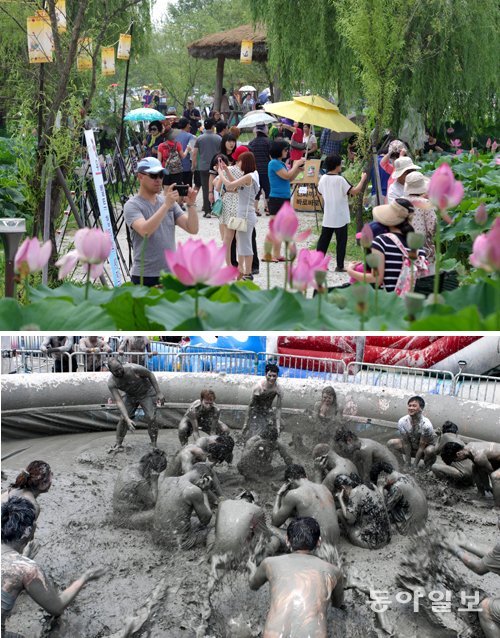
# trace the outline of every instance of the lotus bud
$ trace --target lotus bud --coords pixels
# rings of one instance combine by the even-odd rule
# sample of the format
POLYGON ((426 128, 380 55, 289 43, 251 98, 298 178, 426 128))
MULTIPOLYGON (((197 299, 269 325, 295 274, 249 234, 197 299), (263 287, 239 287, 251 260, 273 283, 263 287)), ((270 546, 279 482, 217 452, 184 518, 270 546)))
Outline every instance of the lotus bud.
POLYGON ((409 248, 413 250, 417 250, 423 247, 425 243, 425 237, 422 233, 410 232, 407 235, 407 243, 409 248))
POLYGON ((379 265, 380 254, 378 253, 371 253, 366 256, 366 262, 369 267, 373 270, 378 269, 379 265))
POLYGON ((409 316, 414 317, 421 311, 424 305, 425 299, 425 295, 418 293, 408 292, 404 298, 405 305, 409 316))
POLYGON ((484 225, 487 222, 488 218, 488 214, 485 203, 483 201, 478 207, 476 210, 475 215, 475 219, 476 223, 480 225, 484 225))

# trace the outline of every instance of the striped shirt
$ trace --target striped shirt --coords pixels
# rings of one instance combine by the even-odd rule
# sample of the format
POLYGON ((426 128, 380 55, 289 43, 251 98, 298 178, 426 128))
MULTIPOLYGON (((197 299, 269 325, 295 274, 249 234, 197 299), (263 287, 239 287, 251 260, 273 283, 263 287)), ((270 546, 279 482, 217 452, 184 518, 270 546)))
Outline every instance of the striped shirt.
MULTIPOLYGON (((403 265, 403 254, 390 237, 386 233, 376 237, 372 244, 372 249, 377 250, 385 255, 385 265, 383 283, 383 288, 388 291, 394 291, 403 265)), ((406 237, 398 233, 398 237, 405 248, 407 247, 406 237)), ((419 249, 418 254, 424 256, 426 251, 419 249)))

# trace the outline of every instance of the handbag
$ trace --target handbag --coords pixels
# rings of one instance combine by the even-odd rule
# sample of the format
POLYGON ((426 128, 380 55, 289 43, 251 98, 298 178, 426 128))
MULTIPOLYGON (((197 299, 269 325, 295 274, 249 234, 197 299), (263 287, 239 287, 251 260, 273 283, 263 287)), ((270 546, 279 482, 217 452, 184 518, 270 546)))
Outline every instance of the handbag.
POLYGON ((219 218, 222 213, 223 209, 223 201, 221 196, 212 206, 211 210, 211 214, 219 218))
POLYGON ((247 218, 250 205, 253 205, 253 202, 250 198, 247 207, 246 214, 244 218, 233 216, 230 217, 228 221, 227 226, 229 229, 241 232, 247 232, 248 228, 247 218))

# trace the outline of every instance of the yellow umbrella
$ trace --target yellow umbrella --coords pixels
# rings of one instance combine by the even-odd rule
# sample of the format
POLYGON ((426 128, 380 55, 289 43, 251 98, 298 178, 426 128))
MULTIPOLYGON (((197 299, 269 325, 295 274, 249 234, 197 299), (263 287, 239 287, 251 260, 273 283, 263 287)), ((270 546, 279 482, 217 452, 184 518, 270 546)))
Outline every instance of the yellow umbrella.
POLYGON ((361 129, 356 124, 340 113, 338 107, 319 96, 299 96, 290 101, 281 102, 264 105, 265 111, 279 116, 288 118, 295 121, 324 127, 336 132, 349 133, 361 133, 361 129))

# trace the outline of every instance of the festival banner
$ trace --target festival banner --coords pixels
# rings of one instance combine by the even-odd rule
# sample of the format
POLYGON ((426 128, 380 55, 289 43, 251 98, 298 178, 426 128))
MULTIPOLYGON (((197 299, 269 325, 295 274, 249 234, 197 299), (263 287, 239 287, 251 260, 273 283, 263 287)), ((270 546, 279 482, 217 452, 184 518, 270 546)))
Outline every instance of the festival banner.
POLYGON ((93 65, 92 54, 92 38, 80 38, 78 41, 77 68, 77 71, 82 71, 92 69, 93 65))
POLYGON ((112 247, 110 255, 108 259, 111 270, 112 281, 114 286, 119 286, 122 282, 121 272, 119 266, 115 242, 106 192, 104 184, 102 169, 97 151, 93 129, 84 131, 93 178, 94 187, 100 213, 102 230, 109 233, 112 240, 112 247))
POLYGON ((45 10, 38 10, 35 15, 27 18, 27 31, 29 59, 29 63, 48 63, 52 62, 53 42, 52 32, 49 15, 45 10))
POLYGON ((115 75, 115 51, 114 47, 101 47, 101 59, 102 63, 101 68, 103 76, 110 76, 115 75))
POLYGON ((67 29, 66 6, 66 0, 57 0, 55 5, 57 24, 59 32, 65 32, 67 29))
POLYGON ((252 60, 253 48, 253 41, 244 40, 241 42, 240 61, 243 64, 251 64, 252 60))
POLYGON ((124 60, 129 60, 130 56, 132 36, 129 34, 120 34, 117 54, 117 58, 124 60))

